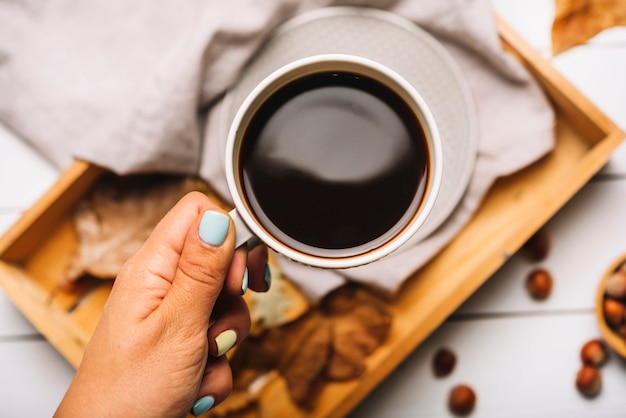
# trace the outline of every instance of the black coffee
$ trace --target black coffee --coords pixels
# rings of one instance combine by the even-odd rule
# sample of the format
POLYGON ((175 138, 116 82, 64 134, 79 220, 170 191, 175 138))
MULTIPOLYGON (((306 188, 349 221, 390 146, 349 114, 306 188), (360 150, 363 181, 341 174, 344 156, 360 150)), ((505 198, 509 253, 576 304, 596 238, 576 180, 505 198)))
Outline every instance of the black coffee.
POLYGON ((302 252, 320 256, 347 256, 356 254, 365 246, 378 246, 400 231, 409 221, 422 200, 428 175, 428 150, 423 130, 409 106, 395 93, 377 81, 359 75, 332 72, 312 75, 282 88, 261 106, 245 133, 240 162, 244 189, 249 204, 266 230, 286 244, 302 252))

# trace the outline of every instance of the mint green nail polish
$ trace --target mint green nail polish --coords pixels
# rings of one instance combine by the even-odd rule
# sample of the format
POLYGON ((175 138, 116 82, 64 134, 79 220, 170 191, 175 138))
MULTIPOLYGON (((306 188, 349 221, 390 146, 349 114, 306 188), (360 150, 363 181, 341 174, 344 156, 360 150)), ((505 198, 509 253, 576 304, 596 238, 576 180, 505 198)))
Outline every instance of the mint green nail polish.
POLYGON ((192 411, 193 415, 196 416, 202 415, 212 408, 215 403, 215 399, 211 396, 205 396, 197 401, 194 405, 192 411))
POLYGON ((228 216, 220 212, 210 211, 206 211, 202 218, 199 229, 199 235, 202 241, 210 245, 218 246, 222 244, 227 236, 230 220, 228 216))
POLYGON ((242 283, 242 295, 245 294, 248 288, 249 276, 248 270, 247 267, 244 271, 244 273, 242 283))
POLYGON ((267 285, 268 291, 271 286, 272 279, 271 276, 271 271, 268 263, 265 266, 265 271, 264 278, 267 285))

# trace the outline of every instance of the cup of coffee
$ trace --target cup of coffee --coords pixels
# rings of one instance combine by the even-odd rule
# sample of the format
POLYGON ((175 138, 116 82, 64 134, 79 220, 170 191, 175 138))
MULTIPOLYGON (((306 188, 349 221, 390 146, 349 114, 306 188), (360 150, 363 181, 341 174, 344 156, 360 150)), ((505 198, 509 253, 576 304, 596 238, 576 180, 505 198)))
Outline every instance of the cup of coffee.
POLYGON ((416 232, 428 217, 437 197, 442 175, 442 149, 437 127, 427 105, 413 86, 397 73, 373 60, 345 54, 324 54, 297 60, 273 72, 252 90, 236 113, 227 138, 225 164, 227 181, 235 206, 230 214, 235 221, 238 246, 257 239, 287 258, 311 266, 326 268, 348 268, 370 263, 396 250, 416 232))

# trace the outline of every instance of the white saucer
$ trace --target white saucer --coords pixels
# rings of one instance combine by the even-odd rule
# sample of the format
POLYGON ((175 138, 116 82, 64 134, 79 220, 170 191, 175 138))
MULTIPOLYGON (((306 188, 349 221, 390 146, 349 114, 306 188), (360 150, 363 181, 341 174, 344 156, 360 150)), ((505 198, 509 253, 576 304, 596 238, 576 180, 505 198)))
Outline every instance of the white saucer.
POLYGON ((320 54, 339 53, 357 55, 379 62, 397 72, 416 88, 428 105, 437 123, 442 141, 443 155, 443 174, 440 192, 431 214, 417 233, 416 240, 423 239, 437 229, 448 217, 462 198, 473 172, 476 157, 478 137, 473 99, 468 86, 457 64, 442 44, 418 26, 398 15, 378 9, 354 7, 327 7, 303 14, 287 22, 277 29, 251 60, 242 73, 239 80, 226 95, 224 105, 222 143, 226 142, 227 132, 238 109, 248 95, 259 82, 279 68, 298 59, 320 54))

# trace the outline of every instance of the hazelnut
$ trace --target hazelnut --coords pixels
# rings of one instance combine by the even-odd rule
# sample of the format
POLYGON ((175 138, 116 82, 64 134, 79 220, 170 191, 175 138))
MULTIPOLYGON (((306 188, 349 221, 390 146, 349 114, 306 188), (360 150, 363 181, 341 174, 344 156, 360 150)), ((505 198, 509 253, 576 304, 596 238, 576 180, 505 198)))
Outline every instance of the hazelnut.
POLYGON ((466 415, 470 413, 473 409, 475 405, 476 401, 476 397, 475 393, 472 388, 463 384, 455 386, 450 392, 449 399, 449 407, 451 411, 455 414, 460 415, 466 415))
POLYGON ((581 369, 578 372, 576 378, 576 386, 579 392, 587 397, 593 397, 597 395, 600 391, 602 382, 601 374, 599 369, 595 367, 587 365, 583 365, 581 369))
POLYGON ((619 328, 624 321, 624 317, 626 308, 622 303, 614 299, 606 298, 603 303, 603 308, 604 316, 607 322, 611 327, 615 328, 619 328))
POLYGON ((432 363, 435 376, 440 377, 446 376, 450 374, 454 368, 456 363, 456 355, 450 349, 446 348, 439 348, 436 352, 433 358, 433 362, 432 363))
POLYGON ((527 255, 530 260, 535 261, 541 261, 545 259, 549 253, 550 249, 550 242, 547 234, 542 230, 538 230, 522 247, 523 252, 527 255))
POLYGON ((552 289, 553 284, 553 280, 552 276, 548 271, 544 269, 539 268, 532 271, 528 274, 526 282, 526 286, 531 296, 532 297, 537 300, 543 300, 547 298, 550 294, 552 289))
POLYGON ((597 339, 593 339, 585 343, 581 349, 580 356, 583 364, 596 367, 600 367, 606 362, 607 358, 607 350, 605 344, 601 340, 597 339))
POLYGON ((626 270, 619 270, 615 272, 607 279, 605 292, 607 296, 618 299, 626 298, 626 270))

